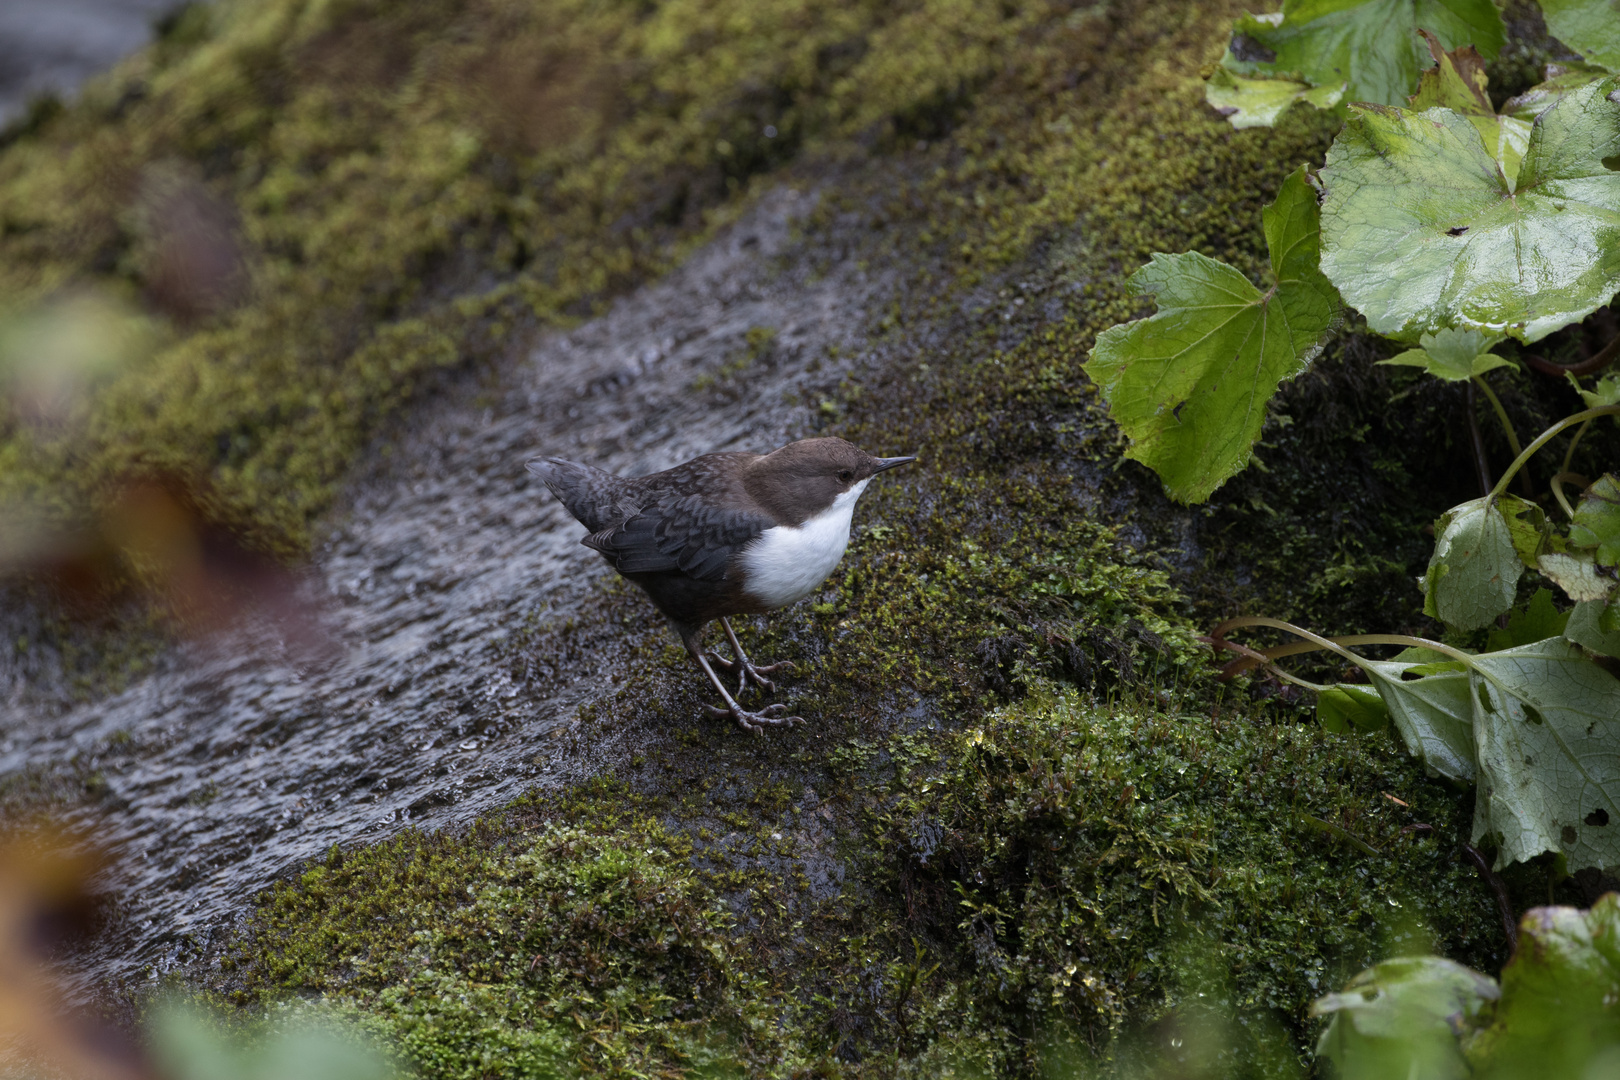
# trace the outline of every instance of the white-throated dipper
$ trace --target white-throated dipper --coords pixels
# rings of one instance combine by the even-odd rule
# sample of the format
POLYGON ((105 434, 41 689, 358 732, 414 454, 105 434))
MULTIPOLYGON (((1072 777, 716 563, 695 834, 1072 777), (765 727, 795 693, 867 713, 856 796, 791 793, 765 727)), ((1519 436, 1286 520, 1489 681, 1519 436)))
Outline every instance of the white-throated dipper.
POLYGON ((876 458, 838 437, 799 440, 765 455, 731 452, 704 455, 668 470, 639 478, 621 478, 587 465, 551 458, 532 459, 525 464, 590 532, 581 543, 601 553, 622 576, 640 586, 670 622, 690 655, 724 698, 725 709, 706 706, 714 716, 729 716, 747 731, 762 733, 763 727, 803 722, 777 703, 753 713, 743 709, 715 672, 715 666, 738 677, 739 696, 751 681, 769 693, 775 689, 766 674, 792 664, 752 665, 726 617, 771 611, 795 602, 812 593, 839 563, 846 549, 855 504, 875 474, 916 460, 912 457, 876 458), (705 624, 719 619, 736 658, 732 662, 703 651, 700 638, 705 624))

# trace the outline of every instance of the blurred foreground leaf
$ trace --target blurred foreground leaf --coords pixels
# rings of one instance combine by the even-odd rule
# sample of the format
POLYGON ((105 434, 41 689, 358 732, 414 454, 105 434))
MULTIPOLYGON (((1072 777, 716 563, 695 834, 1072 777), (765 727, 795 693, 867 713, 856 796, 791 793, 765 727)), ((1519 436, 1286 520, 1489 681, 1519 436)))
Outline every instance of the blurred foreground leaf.
POLYGON ((396 1080, 400 1075, 381 1052, 366 1043, 357 1033, 307 1009, 286 1010, 273 1030, 254 1039, 241 1039, 216 1018, 190 1007, 171 1005, 156 1012, 149 1031, 153 1059, 165 1080, 396 1080))
POLYGON ((1331 1059, 1343 1080, 1385 1080, 1392 1077, 1420 1077, 1426 1080, 1459 1080, 1471 1074, 1456 1037, 1476 1025, 1487 1006, 1501 995, 1495 980, 1441 957, 1424 956, 1389 959, 1357 975, 1341 993, 1326 995, 1313 1004, 1312 1015, 1332 1017, 1318 1042, 1317 1054, 1331 1059))
POLYGON ((1312 1013, 1332 1018, 1318 1043, 1317 1055, 1330 1059, 1341 1080, 1384 1080, 1391 1077, 1431 1078, 1478 1077, 1494 1080, 1535 1080, 1554 1077, 1587 1080, 1615 1076, 1620 1067, 1620 896, 1612 892, 1599 899, 1588 912, 1564 907, 1533 908, 1521 918, 1518 950, 1502 971, 1501 983, 1440 957, 1404 957, 1385 961, 1361 973, 1340 992, 1317 1000, 1312 1013))

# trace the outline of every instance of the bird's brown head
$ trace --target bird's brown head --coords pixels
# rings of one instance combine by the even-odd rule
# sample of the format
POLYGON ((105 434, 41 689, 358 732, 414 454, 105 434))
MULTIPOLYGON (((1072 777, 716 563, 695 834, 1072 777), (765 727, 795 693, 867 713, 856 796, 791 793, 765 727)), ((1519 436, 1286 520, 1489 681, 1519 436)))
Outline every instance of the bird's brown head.
POLYGON ((828 437, 801 440, 787 445, 753 462, 744 481, 750 495, 782 522, 798 524, 828 509, 841 495, 864 486, 877 473, 914 461, 914 456, 881 458, 868 454, 842 438, 828 437))

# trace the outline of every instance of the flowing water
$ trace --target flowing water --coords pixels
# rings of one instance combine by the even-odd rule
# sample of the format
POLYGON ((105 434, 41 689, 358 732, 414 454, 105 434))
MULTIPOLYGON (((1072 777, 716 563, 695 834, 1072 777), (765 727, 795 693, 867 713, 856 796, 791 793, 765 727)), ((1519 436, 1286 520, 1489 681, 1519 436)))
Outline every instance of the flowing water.
MULTIPOLYGON (((106 977, 153 976, 206 950, 259 889, 335 845, 374 841, 408 826, 454 826, 523 792, 597 767, 605 749, 567 750, 577 705, 609 688, 624 636, 605 624, 586 629, 584 644, 556 629, 612 580, 600 558, 577 543, 584 531, 522 467, 536 453, 570 457, 629 474, 653 471, 719 448, 763 451, 813 432, 814 405, 862 357, 865 313, 884 289, 846 252, 808 251, 793 238, 793 221, 815 198, 784 188, 769 194, 676 272, 572 332, 548 334, 495 370, 470 374, 414 411, 377 445, 323 534, 323 545, 296 588, 315 633, 266 617, 166 656, 152 675, 115 697, 62 710, 18 694, 0 716, 0 774, 57 768, 77 755, 100 773, 103 794, 70 814, 112 857, 100 886, 113 901, 109 926, 72 961, 81 993, 106 977)), ((715 738, 740 737, 716 723, 715 738)))

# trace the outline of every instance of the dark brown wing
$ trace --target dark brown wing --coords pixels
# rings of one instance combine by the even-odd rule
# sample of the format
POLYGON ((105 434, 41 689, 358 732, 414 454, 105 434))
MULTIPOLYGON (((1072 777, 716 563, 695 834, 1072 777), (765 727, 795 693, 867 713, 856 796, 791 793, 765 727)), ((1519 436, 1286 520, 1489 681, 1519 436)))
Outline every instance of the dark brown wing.
POLYGON ((679 571, 699 581, 714 582, 723 580, 729 560, 742 547, 776 523, 760 512, 714 505, 692 493, 661 491, 656 500, 615 530, 586 537, 584 543, 605 555, 622 574, 679 571))

